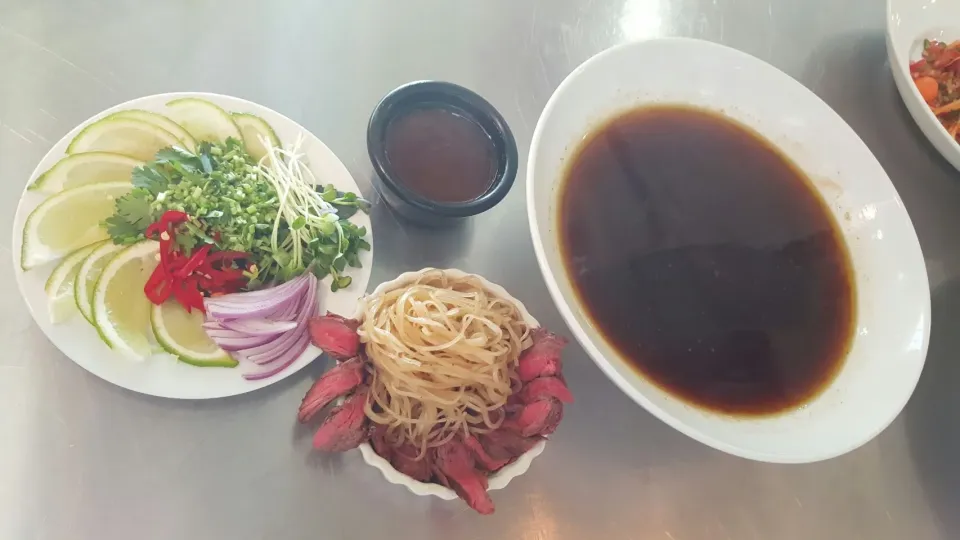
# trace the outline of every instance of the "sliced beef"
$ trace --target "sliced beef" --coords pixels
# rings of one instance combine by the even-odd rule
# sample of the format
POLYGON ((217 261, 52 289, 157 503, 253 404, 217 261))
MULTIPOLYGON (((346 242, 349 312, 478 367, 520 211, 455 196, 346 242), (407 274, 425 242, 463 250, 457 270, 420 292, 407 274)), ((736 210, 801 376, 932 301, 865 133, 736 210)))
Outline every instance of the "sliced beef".
POLYGON ((572 403, 574 400, 572 394, 561 379, 554 377, 540 377, 532 380, 526 383, 519 393, 520 400, 524 403, 529 404, 547 398, 553 398, 566 403, 572 403))
POLYGON ((533 331, 533 345, 521 354, 517 372, 520 379, 525 382, 540 377, 555 376, 561 372, 561 352, 568 342, 566 338, 552 333, 545 329, 539 328, 533 331))
POLYGON ((433 476, 438 483, 448 488, 452 489, 449 481, 440 468, 438 464, 436 459, 436 455, 435 451, 431 451, 434 457, 433 462, 432 468, 433 476))
POLYGON ((405 444, 394 448, 392 456, 391 463, 397 471, 421 482, 428 482, 432 476, 433 470, 433 452, 429 452, 420 459, 416 459, 419 449, 410 443, 405 444))
POLYGON ((529 437, 525 437, 518 432, 502 426, 499 429, 483 434, 477 436, 477 438, 488 455, 495 460, 505 460, 510 461, 525 453, 543 439, 539 436, 529 437))
POLYGON ((494 472, 506 465, 511 460, 505 459, 497 460, 488 455, 485 449, 476 437, 472 436, 466 436, 463 440, 464 444, 470 449, 479 465, 487 471, 494 472))
POLYGON ((320 410, 336 399, 349 393, 362 383, 364 375, 364 361, 357 356, 347 361, 337 365, 322 375, 311 387, 306 394, 301 403, 298 414, 298 420, 305 423, 320 410))
POLYGON ((372 432, 370 441, 373 448, 376 453, 388 461, 391 461, 393 453, 393 448, 387 440, 386 435, 387 428, 383 425, 377 425, 372 432))
POLYGON ((519 413, 505 420, 501 428, 518 432, 524 437, 546 434, 553 432, 562 418, 563 406, 559 400, 548 396, 526 405, 519 413))
POLYGON ((343 361, 358 355, 360 347, 360 341, 357 329, 359 325, 357 321, 339 316, 328 312, 326 315, 309 319, 309 331, 313 344, 337 360, 343 361))
POLYGON ((360 387, 355 393, 351 395, 340 405, 334 408, 315 434, 313 441, 313 445, 315 449, 331 452, 340 452, 356 448, 370 436, 370 431, 364 411, 368 391, 367 387, 360 387))
POLYGON ((545 436, 553 434, 559 425, 563 418, 563 405, 561 402, 548 418, 544 425, 543 429, 537 434, 545 436))
POLYGON ((494 512, 494 505, 487 492, 487 478, 481 471, 476 468, 473 456, 469 449, 462 443, 456 440, 452 440, 436 449, 436 458, 439 471, 446 479, 457 494, 472 508, 482 514, 490 514, 494 512))

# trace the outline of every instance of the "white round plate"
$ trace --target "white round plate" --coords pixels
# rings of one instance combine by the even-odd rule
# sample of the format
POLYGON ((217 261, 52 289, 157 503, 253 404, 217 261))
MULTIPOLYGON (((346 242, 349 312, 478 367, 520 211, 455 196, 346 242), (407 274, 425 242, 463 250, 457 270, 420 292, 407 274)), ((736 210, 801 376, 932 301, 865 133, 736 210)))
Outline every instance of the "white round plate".
MULTIPOLYGON (((131 361, 112 351, 99 338, 95 329, 78 314, 65 323, 51 324, 44 284, 56 262, 25 272, 20 269, 20 255, 24 222, 30 213, 46 196, 25 189, 19 203, 14 223, 12 244, 13 262, 20 290, 34 319, 50 340, 68 357, 86 370, 111 383, 136 392, 162 397, 188 399, 210 399, 246 393, 275 383, 297 372, 315 359, 322 352, 312 345, 289 367, 273 377, 257 381, 246 381, 241 374, 258 367, 242 364, 235 368, 200 368, 176 361, 168 355, 156 355, 142 362, 131 361)), ((292 143, 301 132, 304 137, 303 150, 316 177, 323 183, 331 183, 340 190, 361 194, 357 185, 347 169, 329 148, 307 130, 292 120, 268 108, 242 99, 215 94, 189 92, 161 94, 139 98, 113 107, 94 116, 72 130, 50 150, 27 181, 27 186, 64 156, 67 145, 83 127, 107 115, 121 110, 142 109, 163 114, 167 103, 173 99, 195 97, 208 100, 231 112, 252 113, 264 119, 272 126, 282 143, 292 143)), ((372 249, 359 255, 363 268, 351 269, 352 285, 333 294, 329 291, 330 277, 320 283, 321 311, 348 313, 353 311, 359 298, 363 295, 369 280, 372 262, 372 249)), ((369 242, 373 245, 372 228, 368 214, 358 212, 350 221, 367 228, 369 242)))
MULTIPOLYGON (((385 459, 375 452, 369 443, 363 443, 358 447, 365 462, 379 470, 388 482, 403 486, 416 495, 425 496, 434 496, 446 500, 454 500, 459 496, 451 489, 439 484, 422 482, 398 471, 385 459)), ((534 458, 540 455, 546 447, 545 439, 512 462, 488 477, 488 491, 503 489, 516 477, 525 473, 529 468, 534 458)), ((525 306, 502 287, 487 280, 481 276, 468 273, 458 269, 442 269, 446 274, 455 279, 470 277, 476 278, 485 289, 502 299, 511 302, 517 307, 528 326, 534 328, 540 326, 536 319, 528 312, 525 306)), ((382 283, 369 295, 373 297, 414 282, 425 273, 436 269, 425 268, 421 270, 403 273, 393 280, 382 283)), ((364 313, 364 306, 359 303, 352 318, 361 320, 364 313)))
POLYGON ((551 97, 535 128, 528 161, 527 190, 528 213, 537 258, 552 296, 564 318, 586 351, 623 392, 669 425, 703 443, 729 453, 756 460, 776 462, 813 462, 848 452, 876 436, 898 415, 910 396, 921 373, 927 349, 930 327, 930 298, 923 257, 912 223, 890 180, 863 142, 835 112, 801 84, 764 62, 739 51, 708 42, 686 39, 660 39, 626 44, 598 54, 571 73, 551 97), (660 389, 631 368, 602 337, 578 302, 561 259, 557 225, 559 190, 568 160, 586 134, 624 110, 654 104, 684 104, 716 111, 752 128, 774 144, 806 173, 833 213, 851 255, 857 296, 855 334, 845 363, 832 383, 816 398, 797 410, 762 418, 731 417, 697 408, 660 389))
POLYGON ((960 146, 943 127, 919 93, 909 71, 910 62, 921 59, 924 38, 949 42, 960 39, 960 3, 955 0, 887 0, 887 50, 892 73, 899 92, 909 112, 923 133, 944 158, 960 171, 960 146))

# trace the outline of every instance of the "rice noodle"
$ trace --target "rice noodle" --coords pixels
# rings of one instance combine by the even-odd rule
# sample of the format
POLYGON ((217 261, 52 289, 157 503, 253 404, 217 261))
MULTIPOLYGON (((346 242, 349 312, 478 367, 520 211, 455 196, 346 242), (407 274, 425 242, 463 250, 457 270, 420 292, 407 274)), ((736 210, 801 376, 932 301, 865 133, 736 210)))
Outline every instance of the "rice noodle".
POLYGON ((453 279, 438 269, 424 274, 414 283, 368 299, 358 333, 374 370, 365 414, 374 422, 387 427, 386 440, 395 445, 410 443, 419 449, 418 460, 430 448, 442 445, 459 433, 476 434, 496 429, 503 420, 502 408, 517 385, 515 373, 520 352, 531 345, 530 330, 515 305, 491 294, 474 278, 453 279))

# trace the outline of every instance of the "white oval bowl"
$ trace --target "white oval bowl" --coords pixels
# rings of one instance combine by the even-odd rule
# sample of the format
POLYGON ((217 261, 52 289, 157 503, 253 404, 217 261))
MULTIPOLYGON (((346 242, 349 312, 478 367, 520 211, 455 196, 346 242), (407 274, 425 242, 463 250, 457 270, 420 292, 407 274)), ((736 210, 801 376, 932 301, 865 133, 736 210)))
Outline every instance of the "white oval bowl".
POLYGON ((924 39, 936 39, 949 42, 960 38, 960 3, 955 0, 887 0, 887 24, 886 35, 888 58, 896 85, 907 109, 922 132, 943 157, 960 171, 960 146, 942 126, 921 96, 913 81, 909 71, 910 62, 920 59, 924 39))
MULTIPOLYGON (((241 363, 237 368, 196 367, 175 360, 171 355, 157 354, 142 362, 132 361, 113 351, 98 337, 97 331, 77 313, 72 319, 59 324, 51 324, 44 284, 57 262, 23 272, 20 267, 23 225, 28 216, 48 196, 25 188, 64 156, 67 146, 84 127, 108 115, 122 110, 139 109, 164 114, 166 104, 175 99, 189 97, 205 99, 228 111, 254 114, 268 122, 283 144, 291 144, 300 133, 304 136, 302 149, 315 176, 323 182, 332 184, 341 190, 360 194, 360 190, 347 168, 325 144, 301 125, 272 109, 243 99, 218 94, 194 92, 178 92, 141 97, 112 107, 93 116, 69 132, 49 150, 26 182, 14 219, 12 249, 14 269, 19 288, 33 318, 47 337, 63 354, 91 373, 111 383, 135 392, 161 397, 183 399, 211 399, 247 393, 279 382, 307 366, 322 353, 312 344, 286 369, 272 377, 255 381, 244 380, 241 373, 258 368, 241 363)), ((351 286, 331 294, 329 276, 320 282, 321 309, 337 312, 349 312, 363 294, 369 281, 373 254, 373 231, 368 214, 359 211, 350 221, 367 228, 371 250, 360 253, 361 268, 351 270, 351 286)))
MULTIPOLYGON (((362 443, 359 448, 365 462, 379 470, 388 482, 406 487, 412 493, 422 496, 435 496, 445 500, 458 499, 457 494, 453 490, 438 484, 421 482, 396 470, 388 461, 377 454, 369 443, 362 443)), ((488 477, 488 491, 503 489, 512 479, 525 473, 529 468, 533 459, 542 453, 547 443, 543 440, 514 461, 488 477)), ((502 287, 487 280, 481 276, 468 273, 458 269, 442 269, 444 273, 455 279, 470 277, 478 279, 482 286, 497 297, 511 302, 517 307, 526 323, 531 327, 539 327, 537 320, 530 314, 522 303, 511 295, 502 287)), ((437 269, 425 268, 417 271, 403 273, 393 280, 382 283, 368 296, 372 297, 414 282, 425 273, 437 269)), ((353 318, 359 321, 363 316, 364 308, 362 299, 353 318)))
POLYGON ((913 392, 925 359, 930 329, 930 299, 924 262, 914 228, 890 180, 866 146, 844 121, 814 94, 788 76, 756 58, 724 46, 692 39, 661 39, 624 44, 594 56, 569 75, 551 97, 536 126, 528 160, 527 187, 528 215, 537 258, 555 304, 583 347, 614 383, 637 403, 674 428, 707 445, 744 458, 773 462, 810 462, 830 458, 857 448, 881 432, 898 414, 913 392), (640 375, 603 338, 578 301, 562 261, 557 226, 560 185, 565 173, 565 164, 589 132, 626 109, 655 104, 684 104, 716 111, 749 126, 775 144, 809 176, 835 216, 851 256, 856 290, 856 329, 847 359, 834 380, 814 400, 795 410, 760 418, 733 417, 698 408, 668 393, 640 375))

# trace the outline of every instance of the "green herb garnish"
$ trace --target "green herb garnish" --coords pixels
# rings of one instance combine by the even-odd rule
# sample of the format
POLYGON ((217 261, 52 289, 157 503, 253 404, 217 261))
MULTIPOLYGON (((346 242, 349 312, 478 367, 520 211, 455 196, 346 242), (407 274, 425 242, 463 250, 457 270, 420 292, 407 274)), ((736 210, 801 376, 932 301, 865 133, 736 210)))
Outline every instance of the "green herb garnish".
POLYGON ((153 161, 133 171, 134 190, 116 201, 116 212, 104 223, 115 244, 131 244, 143 239, 146 228, 168 210, 183 211, 193 219, 186 225, 190 233, 178 235, 177 241, 187 253, 200 243, 212 243, 219 249, 250 253, 252 264, 247 272, 251 288, 288 280, 310 268, 320 277, 333 276, 331 289, 335 291, 350 284, 350 277, 343 274, 347 266, 360 267, 359 251, 371 248, 364 238, 368 231, 346 220, 358 210, 368 211, 370 205, 356 194, 339 192, 332 186, 314 187, 305 176, 309 171, 296 155, 274 147, 274 165, 262 167, 246 152, 241 142, 230 138, 224 143, 201 142, 195 154, 177 147, 160 150, 153 161), (300 171, 294 177, 286 171, 300 171))

